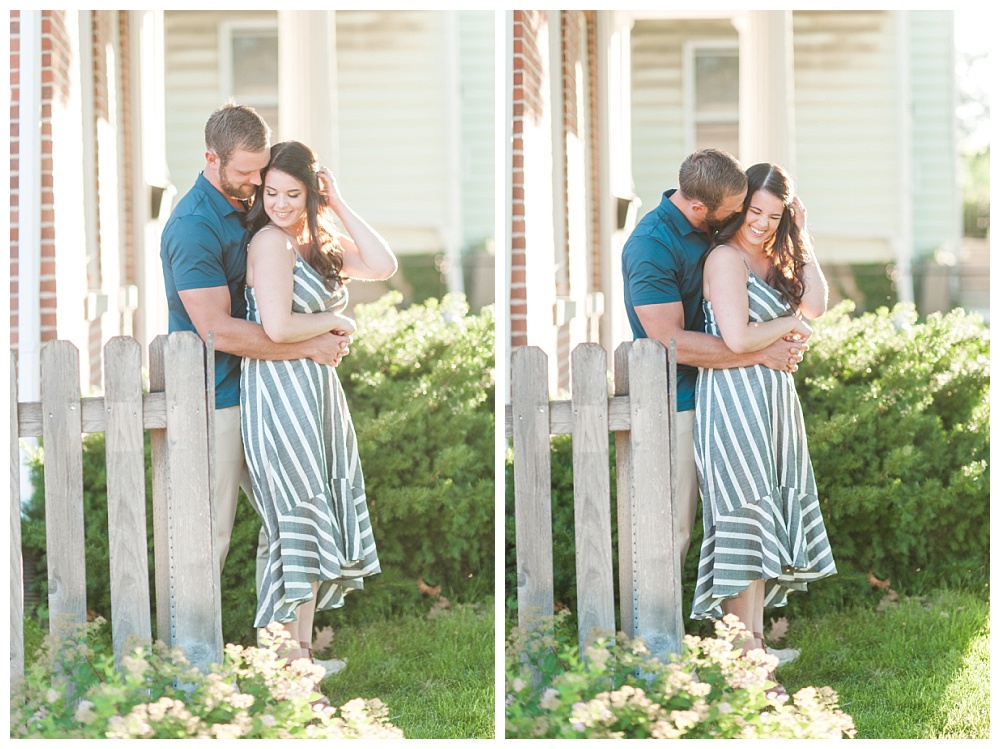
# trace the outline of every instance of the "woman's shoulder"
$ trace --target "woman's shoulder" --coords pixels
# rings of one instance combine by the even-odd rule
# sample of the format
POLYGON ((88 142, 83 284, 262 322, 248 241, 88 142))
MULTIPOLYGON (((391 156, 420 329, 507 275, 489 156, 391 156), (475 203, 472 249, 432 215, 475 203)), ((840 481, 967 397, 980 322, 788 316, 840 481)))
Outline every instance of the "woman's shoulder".
POLYGON ((250 239, 249 245, 250 249, 257 248, 267 249, 272 248, 285 248, 294 252, 291 238, 284 230, 269 223, 257 231, 250 239))

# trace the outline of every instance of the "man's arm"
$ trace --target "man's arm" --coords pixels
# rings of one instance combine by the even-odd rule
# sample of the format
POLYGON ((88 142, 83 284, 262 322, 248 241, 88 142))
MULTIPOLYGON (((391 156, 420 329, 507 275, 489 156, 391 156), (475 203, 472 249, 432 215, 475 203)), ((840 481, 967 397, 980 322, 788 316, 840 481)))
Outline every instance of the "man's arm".
POLYGON ((758 351, 742 354, 733 353, 722 339, 708 334, 684 330, 684 311, 682 302, 671 302, 634 307, 635 311, 648 337, 656 339, 668 347, 670 339, 676 340, 677 362, 692 366, 717 369, 725 369, 760 364, 779 371, 795 371, 808 345, 802 342, 777 341, 758 351))
POLYGON ((293 343, 276 343, 269 338, 260 324, 231 317, 231 302, 228 286, 219 286, 178 291, 180 298, 193 324, 201 337, 206 340, 208 332, 214 333, 214 345, 217 350, 240 356, 264 360, 283 360, 309 358, 321 364, 336 366, 342 357, 349 352, 350 337, 328 332, 305 341, 293 343))

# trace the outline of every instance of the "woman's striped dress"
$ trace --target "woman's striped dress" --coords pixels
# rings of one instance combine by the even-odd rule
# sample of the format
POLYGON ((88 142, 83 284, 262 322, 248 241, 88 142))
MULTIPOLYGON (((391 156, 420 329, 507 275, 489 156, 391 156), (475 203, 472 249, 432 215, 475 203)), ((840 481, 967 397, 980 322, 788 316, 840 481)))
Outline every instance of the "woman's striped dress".
MULTIPOLYGON (((765 579, 765 606, 784 606, 789 590, 805 590, 807 582, 837 573, 820 510, 816 485, 809 456, 802 413, 792 375, 757 365, 730 369, 700 369, 696 389, 695 455, 703 503, 704 535, 691 618, 715 619, 722 618, 721 602, 740 593, 754 580, 765 579)), ((751 272, 747 283, 750 321, 765 321, 793 313, 774 288, 751 272)), ((703 301, 707 334, 721 336, 710 301, 703 301)))
MULTIPOLYGON (((363 578, 381 571, 370 524, 355 432, 336 369, 310 360, 267 361, 244 358, 241 379, 241 418, 245 451, 253 485, 254 501, 269 543, 268 559, 259 593, 255 627, 263 627, 273 621, 293 622, 297 605, 312 598, 312 583, 318 581, 317 611, 343 606, 345 593, 363 587, 363 578)), ((294 267, 293 312, 343 311, 348 301, 344 285, 332 293, 317 272, 298 257, 294 267)), ((253 288, 246 287, 247 320, 261 322, 253 288)))

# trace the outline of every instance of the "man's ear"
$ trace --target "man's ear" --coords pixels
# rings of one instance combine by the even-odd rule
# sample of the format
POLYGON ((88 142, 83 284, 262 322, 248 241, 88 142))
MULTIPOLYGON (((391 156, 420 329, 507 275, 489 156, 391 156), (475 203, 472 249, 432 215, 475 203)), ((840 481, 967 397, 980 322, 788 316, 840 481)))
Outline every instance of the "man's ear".
POLYGON ((205 152, 206 162, 210 166, 217 167, 219 163, 219 158, 216 152, 210 149, 205 152))
POLYGON ((693 199, 690 203, 690 207, 693 214, 700 218, 706 217, 709 212, 707 206, 703 203, 693 199))

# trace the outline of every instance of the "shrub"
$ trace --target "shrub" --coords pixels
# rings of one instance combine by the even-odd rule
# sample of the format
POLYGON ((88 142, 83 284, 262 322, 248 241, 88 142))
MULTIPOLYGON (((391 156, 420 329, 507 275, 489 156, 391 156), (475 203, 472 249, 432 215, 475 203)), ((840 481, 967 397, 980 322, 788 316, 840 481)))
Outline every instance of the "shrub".
POLYGON ((932 566, 941 583, 986 566, 989 546, 989 329, 980 318, 958 309, 946 315, 933 314, 920 324, 912 307, 902 305, 852 318, 850 302, 845 302, 817 321, 812 345, 796 376, 805 417, 811 455, 834 556, 841 569, 907 581, 932 566))
MULTIPOLYGON (((989 328, 977 317, 958 310, 918 322, 912 307, 899 306, 851 318, 852 304, 847 301, 816 321, 811 347, 795 377, 804 412, 811 456, 838 574, 809 586, 808 595, 789 595, 788 611, 830 608, 877 594, 869 583, 869 572, 900 587, 958 582, 985 570, 989 551, 989 328)), ((551 438, 554 600, 575 610, 576 604, 571 437, 562 435, 551 438)), ((506 465, 506 600, 509 620, 516 611, 516 564, 512 451, 508 449, 506 465)), ((696 522, 682 578, 685 627, 691 632, 708 631, 705 624, 688 620, 703 530, 696 522)), ((612 530, 616 529, 616 483, 612 437, 611 464, 612 530)))
MULTIPOLYGON (((374 532, 383 572, 366 582, 362 611, 356 614, 353 595, 339 612, 317 615, 318 625, 333 615, 343 621, 355 616, 386 615, 422 603, 416 580, 421 577, 430 585, 443 585, 450 595, 471 600, 493 594, 494 563, 494 430, 493 401, 494 323, 492 306, 472 316, 463 300, 455 295, 398 310, 401 296, 394 291, 376 303, 355 308, 360 332, 339 369, 358 438, 374 532)), ((253 571, 260 520, 247 499, 241 497, 221 583, 223 636, 228 642, 252 643, 256 596, 253 571)), ((110 596, 104 435, 95 433, 84 438, 84 499, 88 610, 110 617, 110 596)), ((40 451, 32 465, 33 497, 25 511, 22 528, 24 554, 37 562, 37 573, 28 597, 39 601, 33 614, 46 617, 44 497, 44 456, 40 451)), ((147 436, 147 537, 152 551, 152 513, 147 436)), ((153 588, 153 559, 150 553, 150 592, 153 588)))
POLYGON ((355 699, 340 707, 310 705, 321 696, 315 692, 316 667, 302 660, 288 664, 277 654, 284 644, 279 634, 263 648, 227 645, 223 664, 204 673, 191 668, 179 649, 169 650, 160 643, 137 648, 122 658, 121 668, 116 671, 103 619, 98 619, 62 639, 47 637, 38 656, 27 668, 22 682, 13 685, 11 699, 11 738, 402 738, 402 733, 385 719, 386 707, 377 700, 355 699))
POLYGON ((854 721, 837 706, 837 696, 830 688, 804 688, 791 697, 766 692, 773 684, 767 673, 777 665, 777 659, 758 648, 745 655, 731 644, 743 628, 733 616, 717 623, 718 638, 685 637, 683 651, 665 664, 651 657, 640 640, 629 640, 620 633, 614 644, 599 638, 580 655, 573 631, 557 620, 546 635, 540 627, 527 632, 514 629, 506 651, 505 684, 506 738, 827 738, 854 737, 854 721))

